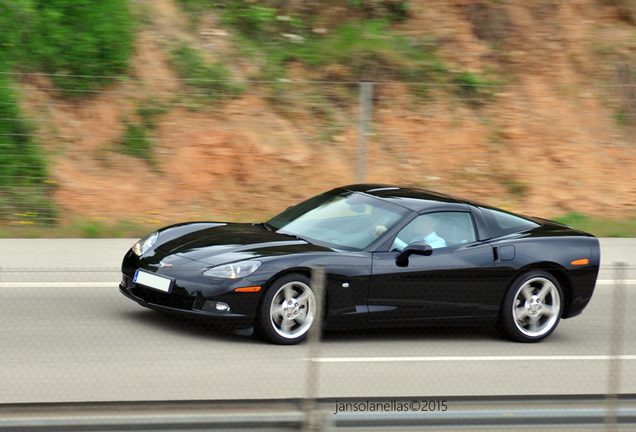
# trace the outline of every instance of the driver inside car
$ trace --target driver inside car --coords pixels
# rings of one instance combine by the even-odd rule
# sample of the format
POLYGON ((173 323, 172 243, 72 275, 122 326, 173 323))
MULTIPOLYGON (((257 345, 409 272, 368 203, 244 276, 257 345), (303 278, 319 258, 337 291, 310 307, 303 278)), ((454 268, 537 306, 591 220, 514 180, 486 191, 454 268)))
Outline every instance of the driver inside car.
POLYGON ((373 229, 372 234, 374 238, 377 238, 385 232, 387 231, 387 225, 389 224, 391 217, 388 213, 379 208, 373 207, 371 210, 371 222, 373 229))
POLYGON ((436 229, 438 225, 437 218, 433 215, 423 215, 418 217, 400 232, 396 238, 391 249, 400 251, 410 243, 419 242, 424 242, 431 246, 433 249, 446 247, 447 245, 446 241, 436 233, 436 229))

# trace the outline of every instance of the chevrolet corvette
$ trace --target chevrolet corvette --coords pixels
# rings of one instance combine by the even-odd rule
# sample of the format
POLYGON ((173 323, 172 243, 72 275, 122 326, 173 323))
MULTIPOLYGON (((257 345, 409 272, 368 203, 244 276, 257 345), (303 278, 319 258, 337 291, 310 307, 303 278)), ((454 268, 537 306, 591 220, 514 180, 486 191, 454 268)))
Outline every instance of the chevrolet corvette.
POLYGON ((490 323, 515 342, 537 342, 552 334, 560 320, 578 316, 591 299, 600 267, 599 241, 592 235, 552 221, 520 215, 464 199, 415 188, 363 184, 336 188, 289 208, 265 223, 190 222, 165 227, 140 239, 123 258, 120 292, 142 306, 161 311, 199 317, 226 328, 249 329, 276 344, 295 344, 305 339, 318 313, 322 313, 322 329, 360 329, 378 327, 449 326, 490 323), (316 287, 312 286, 311 271, 318 266, 325 269, 324 303, 317 305, 316 287))

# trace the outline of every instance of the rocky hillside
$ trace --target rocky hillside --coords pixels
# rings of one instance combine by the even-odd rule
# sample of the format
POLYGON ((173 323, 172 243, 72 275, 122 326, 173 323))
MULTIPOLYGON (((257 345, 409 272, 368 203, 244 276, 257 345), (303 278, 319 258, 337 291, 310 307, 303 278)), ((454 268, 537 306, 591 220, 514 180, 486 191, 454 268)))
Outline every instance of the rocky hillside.
POLYGON ((419 186, 470 198, 538 216, 553 217, 571 212, 618 217, 632 216, 636 207, 635 97, 633 63, 636 46, 636 29, 628 1, 591 0, 477 1, 363 1, 287 2, 279 9, 276 2, 240 2, 240 9, 214 7, 195 1, 157 0, 131 3, 138 21, 133 58, 126 75, 101 89, 72 98, 57 92, 49 76, 22 75, 22 109, 38 123, 36 134, 48 157, 52 196, 62 222, 78 219, 121 220, 159 224, 205 218, 259 221, 295 202, 329 188, 353 182, 357 161, 358 81, 373 80, 372 120, 365 181, 419 186))

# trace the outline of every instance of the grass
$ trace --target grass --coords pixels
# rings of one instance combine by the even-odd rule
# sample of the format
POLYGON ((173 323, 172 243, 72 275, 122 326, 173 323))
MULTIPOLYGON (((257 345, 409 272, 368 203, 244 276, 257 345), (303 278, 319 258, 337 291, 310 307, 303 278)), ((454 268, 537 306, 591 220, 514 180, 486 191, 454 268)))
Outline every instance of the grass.
POLYGON ((148 128, 144 124, 127 123, 125 132, 122 141, 122 153, 140 158, 142 158, 152 164, 152 154, 153 142, 148 128))
POLYGON ((199 51, 183 42, 177 48, 172 50, 171 55, 172 62, 180 78, 184 79, 187 85, 193 93, 192 97, 198 100, 217 101, 226 98, 238 95, 244 90, 231 80, 231 75, 224 63, 220 62, 212 63, 207 63, 199 51))
POLYGON ((151 98, 143 101, 136 111, 136 113, 140 120, 139 123, 124 118, 125 130, 121 142, 121 151, 125 154, 143 159, 148 162, 151 166, 155 167, 157 162, 153 156, 153 151, 155 140, 153 137, 154 130, 160 119, 170 109, 164 106, 157 100, 151 98))
POLYGON ((101 220, 89 219, 84 219, 65 223, 61 223, 55 226, 49 227, 34 225, 0 225, 0 238, 140 238, 147 234, 156 230, 159 225, 125 220, 109 222, 101 220))
POLYGON ((161 116, 167 113, 170 107, 163 106, 158 100, 152 98, 142 102, 140 106, 137 109, 137 114, 141 119, 145 126, 150 129, 154 129, 154 128, 159 121, 161 116))
POLYGON ((62 95, 77 97, 108 84, 116 76, 125 72, 132 52, 134 37, 132 20, 127 0, 5 0, 0 3, 0 223, 9 222, 23 226, 54 224, 57 220, 57 210, 49 195, 50 182, 46 168, 47 160, 34 137, 33 130, 19 109, 19 94, 11 88, 17 86, 11 72, 47 72, 53 85, 62 95))
POLYGON ((636 237, 636 217, 619 219, 601 218, 590 216, 574 212, 561 217, 554 218, 555 221, 571 226, 576 229, 588 232, 598 237, 636 237))
POLYGON ((614 113, 611 116, 618 125, 624 126, 624 125, 628 124, 629 120, 628 115, 623 109, 616 109, 614 113))
POLYGON ((44 185, 33 187, 22 187, 6 189, 0 187, 0 223, 5 223, 18 224, 22 226, 53 226, 57 221, 59 212, 54 202, 50 199, 49 194, 48 185, 44 185))
MULTIPOLYGON (((287 65, 292 62, 299 62, 319 75, 321 70, 331 65, 342 65, 349 72, 334 79, 355 82, 365 79, 379 81, 388 79, 423 85, 409 85, 410 90, 421 100, 431 100, 430 89, 436 84, 456 84, 447 88, 455 89, 456 94, 472 107, 481 107, 492 93, 487 87, 492 84, 469 72, 453 73, 446 68, 437 53, 438 43, 429 38, 404 36, 391 25, 395 23, 408 17, 408 1, 379 2, 360 0, 339 2, 339 7, 349 8, 350 20, 337 27, 328 29, 325 34, 318 34, 312 30, 325 24, 320 21, 320 14, 308 7, 302 12, 290 12, 278 2, 265 0, 259 1, 236 0, 222 3, 216 3, 200 0, 180 0, 180 4, 195 19, 210 8, 217 8, 223 24, 234 30, 234 38, 238 51, 252 58, 261 71, 253 76, 254 81, 268 81, 268 101, 273 104, 286 104, 285 87, 278 84, 278 80, 287 78, 287 65)), ((183 53, 188 57, 195 54, 183 53)))
POLYGON ((0 74, 0 221, 21 219, 23 215, 28 214, 27 223, 40 223, 49 224, 54 222, 56 218, 56 210, 48 195, 49 186, 46 165, 46 158, 33 138, 33 132, 30 126, 24 119, 19 106, 19 99, 12 89, 13 81, 12 76, 0 74))
POLYGON ((485 105, 485 101, 493 97, 493 93, 492 88, 495 84, 489 81, 483 80, 475 74, 471 72, 462 72, 453 77, 453 83, 456 84, 455 91, 462 101, 474 108, 479 108, 485 105))
MULTIPOLYGON (((51 226, 47 226, 35 224, 24 224, 16 223, 0 225, 0 238, 139 238, 155 230, 160 226, 167 225, 171 222, 160 223, 153 221, 107 220, 103 218, 94 218, 92 219, 80 219, 66 222, 51 226)), ((570 213, 562 217, 552 218, 556 221, 593 234, 598 237, 622 237, 627 238, 636 237, 636 217, 619 219, 599 218, 577 213, 570 213)), ((243 215, 238 221, 266 220, 270 217, 264 217, 256 218, 252 215, 243 215)), ((215 220, 219 218, 211 218, 199 217, 198 220, 215 220)))
POLYGON ((128 5, 128 0, 58 0, 54 1, 38 0, 15 0, 7 2, 0 2, 0 26, 8 35, 2 45, 9 43, 11 48, 8 56, 14 64, 24 69, 48 73, 55 86, 66 96, 82 96, 87 92, 104 86, 112 81, 112 77, 124 73, 128 66, 134 43, 133 20, 128 5))
POLYGON ((509 195, 520 197, 524 197, 527 195, 529 186, 526 182, 520 181, 513 178, 506 178, 502 180, 502 183, 506 188, 509 195))
MULTIPOLYGON (((433 53, 435 44, 407 38, 398 34, 389 27, 393 21, 403 19, 407 14, 407 2, 393 2, 382 5, 369 2, 349 3, 349 8, 370 10, 369 19, 360 19, 360 14, 351 13, 355 18, 323 35, 312 32, 318 18, 310 13, 285 15, 275 7, 267 7, 268 3, 276 6, 276 2, 259 2, 236 0, 218 5, 223 24, 236 30, 239 44, 249 45, 248 52, 264 54, 265 63, 262 67, 262 74, 274 79, 283 77, 285 64, 291 61, 299 61, 309 66, 324 66, 337 63, 350 67, 357 78, 372 69, 380 68, 387 72, 418 81, 444 69, 433 53), (380 13, 378 8, 385 9, 387 13, 380 13)), ((197 0, 181 0, 184 9, 196 15, 213 3, 197 0)))

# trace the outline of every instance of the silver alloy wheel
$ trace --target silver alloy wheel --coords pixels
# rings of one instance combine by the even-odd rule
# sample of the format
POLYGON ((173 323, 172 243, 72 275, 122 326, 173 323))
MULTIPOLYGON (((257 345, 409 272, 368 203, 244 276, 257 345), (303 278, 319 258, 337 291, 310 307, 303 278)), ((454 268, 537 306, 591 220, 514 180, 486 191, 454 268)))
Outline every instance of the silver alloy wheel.
POLYGON ((540 337, 550 332, 556 324, 560 316, 561 300, 558 289, 553 282, 546 278, 542 277, 532 277, 523 283, 517 291, 515 295, 512 307, 513 319, 517 329, 523 334, 529 337, 535 338, 540 337))
POLYGON ((274 295, 270 309, 270 320, 273 328, 277 334, 286 339, 295 339, 305 334, 309 329, 314 321, 316 309, 316 302, 314 294, 310 287, 305 283, 298 281, 293 281, 282 285, 274 295))

